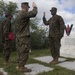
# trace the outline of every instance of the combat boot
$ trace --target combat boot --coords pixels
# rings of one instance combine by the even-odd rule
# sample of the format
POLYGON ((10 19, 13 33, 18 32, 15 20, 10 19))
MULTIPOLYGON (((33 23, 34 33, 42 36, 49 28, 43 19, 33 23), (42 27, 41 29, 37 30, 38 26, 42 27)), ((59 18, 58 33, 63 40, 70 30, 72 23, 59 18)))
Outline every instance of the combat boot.
POLYGON ((26 68, 28 67, 18 66, 17 69, 18 71, 23 72, 31 72, 33 70, 26 68))
POLYGON ((4 75, 1 71, 0 74, 0 75, 4 75))
POLYGON ((58 59, 54 59, 49 63, 52 64, 58 64, 58 59))

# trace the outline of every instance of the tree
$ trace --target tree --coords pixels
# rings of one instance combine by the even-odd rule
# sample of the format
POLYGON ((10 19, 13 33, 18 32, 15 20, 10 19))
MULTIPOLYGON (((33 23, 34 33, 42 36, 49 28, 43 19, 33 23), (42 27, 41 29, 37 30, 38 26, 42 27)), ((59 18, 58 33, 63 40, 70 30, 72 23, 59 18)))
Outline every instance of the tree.
POLYGON ((4 15, 5 13, 9 13, 13 15, 16 13, 17 9, 17 4, 13 2, 9 1, 10 2, 6 3, 2 0, 0 2, 0 15, 4 15))
POLYGON ((47 32, 45 32, 49 29, 46 30, 42 28, 41 27, 39 24, 39 19, 35 18, 33 19, 32 19, 30 23, 31 25, 31 49, 42 49, 47 48, 49 42, 48 41, 48 36, 46 36, 47 32))
POLYGON ((17 10, 17 4, 12 2, 10 2, 6 5, 7 9, 6 7, 6 12, 10 13, 14 15, 17 11, 16 8, 17 10))
POLYGON ((6 3, 2 0, 0 2, 0 15, 4 15, 3 14, 6 8, 6 3))

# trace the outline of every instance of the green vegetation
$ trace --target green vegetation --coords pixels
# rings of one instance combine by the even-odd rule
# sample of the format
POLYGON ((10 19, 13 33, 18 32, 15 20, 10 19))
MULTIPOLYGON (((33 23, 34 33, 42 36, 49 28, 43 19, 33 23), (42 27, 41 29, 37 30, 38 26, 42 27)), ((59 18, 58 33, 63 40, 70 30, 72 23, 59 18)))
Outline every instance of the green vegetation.
POLYGON ((4 0, 0 0, 0 15, 4 15, 5 13, 9 13, 13 15, 17 12, 17 4, 13 2, 9 1, 7 4, 4 0))
MULTIPOLYGON (((50 50, 32 50, 32 53, 31 51, 29 59, 27 63, 27 64, 36 63, 37 63, 50 67, 54 68, 54 70, 53 71, 45 72, 44 72, 36 75, 74 75, 75 73, 75 71, 73 71, 60 67, 55 65, 51 65, 43 62, 37 61, 39 60, 35 60, 32 58, 36 57, 45 56, 49 56, 50 54, 50 50)), ((17 62, 17 56, 16 52, 12 52, 10 60, 11 64, 10 64, 6 66, 3 65, 3 55, 4 54, 0 53, 0 67, 3 67, 6 72, 8 72, 8 75, 25 75, 23 73, 19 72, 16 70, 17 62)), ((72 61, 75 59, 67 58, 67 61, 72 61)))

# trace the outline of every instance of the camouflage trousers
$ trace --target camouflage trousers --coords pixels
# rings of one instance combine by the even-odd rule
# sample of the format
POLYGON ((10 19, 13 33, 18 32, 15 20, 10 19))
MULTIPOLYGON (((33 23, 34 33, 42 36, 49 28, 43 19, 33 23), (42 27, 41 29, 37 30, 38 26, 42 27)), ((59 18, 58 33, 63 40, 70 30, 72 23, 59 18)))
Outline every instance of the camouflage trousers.
POLYGON ((51 54, 54 59, 58 58, 60 55, 60 48, 61 44, 60 43, 60 39, 57 37, 49 37, 50 43, 50 48, 51 54))
POLYGON ((16 37, 16 47, 18 55, 18 65, 20 66, 24 66, 25 65, 27 61, 29 56, 30 44, 30 37, 16 37))
POLYGON ((8 61, 10 57, 11 52, 10 48, 11 50, 11 41, 7 40, 8 41, 4 41, 3 44, 3 48, 4 60, 7 61, 8 61))

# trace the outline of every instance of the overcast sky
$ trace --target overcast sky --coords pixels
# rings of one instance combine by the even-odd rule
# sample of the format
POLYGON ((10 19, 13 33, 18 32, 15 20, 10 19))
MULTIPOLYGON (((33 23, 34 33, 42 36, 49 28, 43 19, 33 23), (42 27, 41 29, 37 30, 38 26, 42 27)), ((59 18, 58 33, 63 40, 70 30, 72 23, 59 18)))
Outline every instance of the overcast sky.
POLYGON ((20 7, 22 2, 29 2, 29 4, 32 10, 32 6, 31 6, 33 1, 34 2, 35 2, 38 8, 38 15, 36 15, 40 18, 42 18, 42 15, 45 10, 46 14, 46 16, 48 20, 51 16, 50 11, 51 7, 57 7, 58 11, 57 14, 62 16, 64 20, 66 25, 69 24, 69 25, 74 24, 73 30, 74 29, 75 31, 75 0, 3 0, 7 2, 10 1, 16 2, 20 10, 21 8, 20 7))

